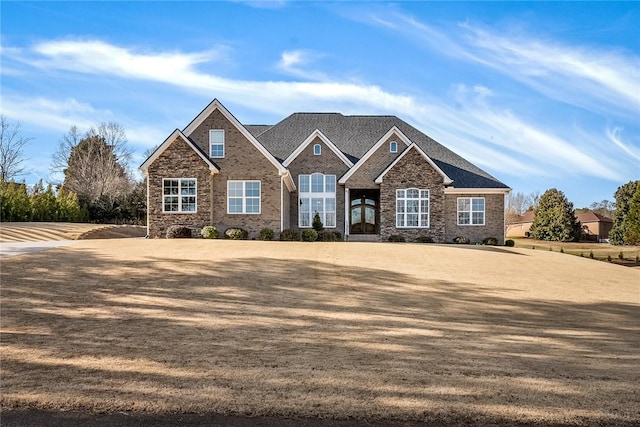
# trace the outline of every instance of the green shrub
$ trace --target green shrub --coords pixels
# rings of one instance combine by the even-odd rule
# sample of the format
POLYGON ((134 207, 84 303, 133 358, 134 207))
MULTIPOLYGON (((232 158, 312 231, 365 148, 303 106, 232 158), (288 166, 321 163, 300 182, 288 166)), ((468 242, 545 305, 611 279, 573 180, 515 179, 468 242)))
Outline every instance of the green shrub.
POLYGON ((610 254, 607 255, 607 260, 608 262, 612 262, 612 259, 610 254))
POLYGON ((258 239, 262 241, 269 241, 273 240, 274 235, 274 231, 272 229, 268 228, 263 228, 259 233, 258 239))
POLYGON ((624 259, 624 255, 622 251, 621 250, 618 256, 619 259, 622 260, 624 259))
POLYGON ((324 231, 318 232, 318 236, 317 240, 320 241, 329 242, 333 242, 338 240, 338 238, 334 232, 326 230, 322 230, 324 231))
POLYGON ((582 251, 580 254, 580 257, 584 257, 584 253, 582 251))
POLYGON ((469 244, 471 240, 463 236, 458 236, 452 239, 453 243, 458 244, 469 244))
POLYGON ((561 247, 560 252, 560 253, 564 253, 564 251, 563 247, 561 247))
POLYGON ((342 241, 343 239, 342 234, 338 231, 334 231, 333 233, 336 239, 336 241, 342 241))
POLYGON ((487 237, 481 242, 485 245, 497 246, 498 244, 498 239, 494 237, 487 237))
POLYGON ((190 228, 186 226, 179 225, 169 226, 166 232, 166 239, 179 238, 192 238, 192 232, 190 228))
POLYGON ((241 228, 233 227, 227 229, 224 234, 226 239, 239 240, 247 240, 248 238, 248 232, 241 228))
POLYGON ((319 213, 316 212, 314 216, 312 224, 312 228, 318 233, 324 230, 324 227, 320 217, 319 213))
POLYGON ((394 235, 390 235, 388 239, 391 242, 405 242, 406 240, 404 236, 395 234, 394 235))
POLYGON ((316 241, 318 238, 318 232, 314 229, 304 229, 302 232, 302 239, 303 241, 312 242, 316 241))
POLYGON ((594 259, 594 255, 592 250, 591 249, 589 256, 591 259, 594 259))
POLYGON ((505 246, 509 247, 513 247, 515 246, 515 242, 512 240, 510 239, 505 241, 505 246))
POLYGON ((219 233, 215 226, 205 226, 201 231, 201 236, 206 239, 215 239, 219 237, 219 233))
POLYGON ((418 243, 434 243, 434 240, 429 236, 418 236, 415 241, 418 243))
POLYGON ((300 230, 292 229, 285 229, 280 233, 280 237, 279 237, 281 241, 300 241, 301 239, 301 235, 299 231, 300 230))

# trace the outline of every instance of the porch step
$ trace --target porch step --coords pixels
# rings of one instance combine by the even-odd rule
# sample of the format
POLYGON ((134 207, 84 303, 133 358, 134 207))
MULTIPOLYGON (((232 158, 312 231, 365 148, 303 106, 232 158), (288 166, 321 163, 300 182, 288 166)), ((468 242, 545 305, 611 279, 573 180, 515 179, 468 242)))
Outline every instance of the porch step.
POLYGON ((351 242, 380 242, 380 236, 376 234, 352 234, 348 236, 348 241, 351 242))

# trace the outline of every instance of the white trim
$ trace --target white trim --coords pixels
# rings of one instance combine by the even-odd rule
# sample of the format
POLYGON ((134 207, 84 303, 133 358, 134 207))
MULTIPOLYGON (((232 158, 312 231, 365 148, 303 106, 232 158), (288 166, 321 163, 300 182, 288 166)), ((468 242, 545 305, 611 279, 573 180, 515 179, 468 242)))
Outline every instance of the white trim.
POLYGON ((434 169, 442 176, 444 185, 448 185, 453 182, 433 161, 419 146, 413 143, 404 151, 373 181, 377 184, 381 184, 383 182, 383 178, 404 156, 412 149, 416 149, 421 156, 425 159, 430 166, 434 169))
POLYGON ((186 135, 177 128, 144 162, 139 168, 144 174, 148 176, 148 168, 169 146, 179 138, 180 138, 190 146, 209 167, 212 174, 217 174, 219 171, 218 167, 197 147, 194 144, 186 135))
POLYGON ((469 194, 471 195, 476 194, 480 195, 481 194, 508 194, 511 190, 511 188, 462 188, 448 187, 444 189, 444 194, 469 194))
POLYGON ((393 140, 389 142, 389 149, 390 153, 397 153, 398 151, 398 145, 397 141, 393 140), (393 149, 393 145, 395 144, 395 149, 393 149))
MULTIPOLYGON (((227 192, 226 196, 227 208, 227 215, 261 215, 262 199, 262 188, 260 180, 227 180, 227 192), (242 188, 242 212, 230 212, 229 206, 229 184, 233 182, 239 182, 243 183, 242 188), (258 208, 258 212, 246 212, 246 183, 255 183, 256 181, 259 185, 258 208)), ((238 198, 236 195, 232 198, 238 198)), ((251 196, 251 198, 255 198, 255 196, 251 196)))
MULTIPOLYGON (((161 188, 162 194, 162 214, 194 214, 198 212, 198 182, 197 178, 183 177, 172 177, 168 178, 162 178, 162 184, 161 188), (195 198, 194 206, 195 210, 191 211, 185 211, 180 209, 182 206, 182 202, 181 200, 183 196, 181 193, 182 185, 182 180, 191 180, 195 181, 195 195, 192 196, 195 198), (178 195, 164 195, 164 185, 165 181, 178 181, 178 195), (177 197, 179 210, 175 211, 169 211, 165 210, 165 197, 177 197)), ((191 194, 186 196, 191 197, 191 194)))
MULTIPOLYGON (((226 153, 225 140, 226 137, 224 129, 210 129, 209 132, 209 156, 212 158, 224 158, 226 153), (212 132, 222 132, 222 156, 214 156, 213 157, 211 148, 213 143, 211 142, 211 138, 212 132)), ((218 145, 221 143, 216 143, 214 144, 218 145)))
POLYGON ((313 152, 314 156, 320 156, 322 153, 322 148, 321 144, 316 143, 313 147, 313 152), (316 147, 317 149, 317 154, 316 151, 316 147))
POLYGON ((414 187, 409 187, 407 188, 400 188, 396 189, 395 218, 395 228, 400 229, 430 229, 430 224, 431 209, 430 204, 430 189, 422 189, 414 187), (421 221, 421 215, 423 215, 421 203, 423 200, 427 200, 427 221, 426 225, 420 225, 414 226, 406 225, 406 219, 409 214, 406 209, 406 202, 410 200, 418 200, 418 225, 421 221), (405 201, 404 211, 403 213, 405 225, 401 226, 398 225, 398 199, 405 201), (408 190, 418 190, 418 198, 408 198, 406 194, 408 190), (405 192, 405 196, 400 198, 398 196, 398 191, 402 191, 401 190, 405 192), (426 199, 420 196, 423 191, 427 191, 427 195, 426 199))
MULTIPOLYGON (((456 198, 456 222, 457 226, 465 227, 468 226, 486 226, 486 201, 485 197, 475 197, 469 196, 467 197, 460 197, 456 198), (482 209, 483 217, 483 222, 480 224, 473 224, 473 199, 483 199, 483 211, 482 209), (459 208, 459 199, 469 199, 469 204, 470 210, 462 212, 469 212, 469 224, 461 224, 460 222, 459 213, 461 212, 459 208)), ((479 210, 474 212, 480 212, 479 210)))
POLYGON ((410 146, 413 143, 394 125, 389 131, 372 146, 358 162, 341 177, 338 183, 344 185, 349 178, 354 174, 356 170, 362 166, 362 164, 366 163, 371 156, 395 133, 400 141, 404 142, 406 146, 410 146))
MULTIPOLYGON (((319 172, 315 172, 311 174, 302 174, 298 175, 299 183, 303 176, 308 177, 309 181, 308 191, 306 192, 299 191, 297 200, 298 206, 298 215, 297 222, 298 228, 313 228, 313 211, 309 211, 309 224, 303 226, 301 223, 302 211, 301 213, 302 199, 308 199, 309 203, 314 199, 322 199, 323 203, 323 208, 321 214, 321 219, 325 228, 337 228, 337 189, 337 176, 333 174, 323 174, 319 172), (332 200, 334 201, 335 209, 332 213, 334 214, 334 225, 327 225, 327 221, 326 217, 327 213, 326 205, 326 200, 332 200), (322 176, 322 192, 312 192, 313 176, 322 176), (326 191, 327 183, 327 177, 333 177, 335 187, 333 192, 326 191)), ((300 184, 298 188, 302 188, 300 184)))
POLYGON ((280 232, 282 232, 284 224, 284 176, 281 176, 280 179, 280 232))
POLYGON ((319 129, 315 129, 282 163, 283 167, 288 167, 300 154, 316 137, 320 139, 326 146, 330 148, 333 153, 344 163, 350 168, 354 165, 337 147, 334 143, 329 140, 319 129))
POLYGON ((200 126, 200 124, 216 110, 219 110, 232 125, 238 129, 245 138, 251 143, 277 168, 280 174, 284 174, 286 170, 264 146, 217 100, 215 98, 205 109, 184 128, 183 133, 188 136, 200 126))
POLYGON ((350 189, 347 187, 345 187, 345 204, 344 202, 345 208, 345 228, 344 232, 345 238, 347 241, 350 234, 350 203, 351 205, 350 196, 350 189))
POLYGON ((286 178, 285 183, 290 192, 294 192, 297 189, 294 181, 289 170, 285 170, 285 173, 280 173, 280 176, 286 178))

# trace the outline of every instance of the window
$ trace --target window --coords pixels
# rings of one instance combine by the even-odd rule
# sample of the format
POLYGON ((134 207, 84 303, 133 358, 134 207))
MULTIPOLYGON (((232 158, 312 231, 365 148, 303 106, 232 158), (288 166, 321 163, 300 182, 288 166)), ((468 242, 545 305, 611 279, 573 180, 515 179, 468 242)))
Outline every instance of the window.
POLYGON ((260 214, 261 206, 260 196, 261 190, 261 185, 260 181, 228 181, 227 192, 228 204, 228 208, 227 212, 230 214, 260 214))
POLYGON ((458 225, 485 225, 485 198, 476 198, 469 197, 465 198, 457 198, 458 225))
POLYGON ((299 227, 304 228, 312 227, 313 218, 317 212, 325 228, 332 228, 336 227, 336 175, 324 175, 320 173, 316 173, 311 175, 299 175, 299 227))
POLYGON ((209 130, 210 155, 211 158, 224 158, 225 154, 225 137, 224 130, 209 130))
POLYGON ((197 208, 197 180, 194 178, 165 178, 163 181, 163 212, 172 212, 195 213, 197 208))
POLYGON ((398 147, 398 145, 396 141, 391 141, 390 144, 390 152, 393 153, 397 153, 398 147))
POLYGON ((423 190, 411 188, 409 189, 400 189, 396 190, 396 227, 401 228, 429 228, 429 190, 423 190))
POLYGON ((321 155, 321 145, 319 144, 315 144, 313 147, 314 156, 315 155, 321 155))

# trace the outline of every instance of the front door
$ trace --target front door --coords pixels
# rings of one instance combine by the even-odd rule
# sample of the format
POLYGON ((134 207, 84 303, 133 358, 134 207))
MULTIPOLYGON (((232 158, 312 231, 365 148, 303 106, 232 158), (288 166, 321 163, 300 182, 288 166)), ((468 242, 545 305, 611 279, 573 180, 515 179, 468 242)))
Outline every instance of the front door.
POLYGON ((378 196, 372 192, 367 192, 359 193, 354 191, 351 198, 350 217, 350 234, 376 234, 378 229, 377 225, 378 221, 378 196))

